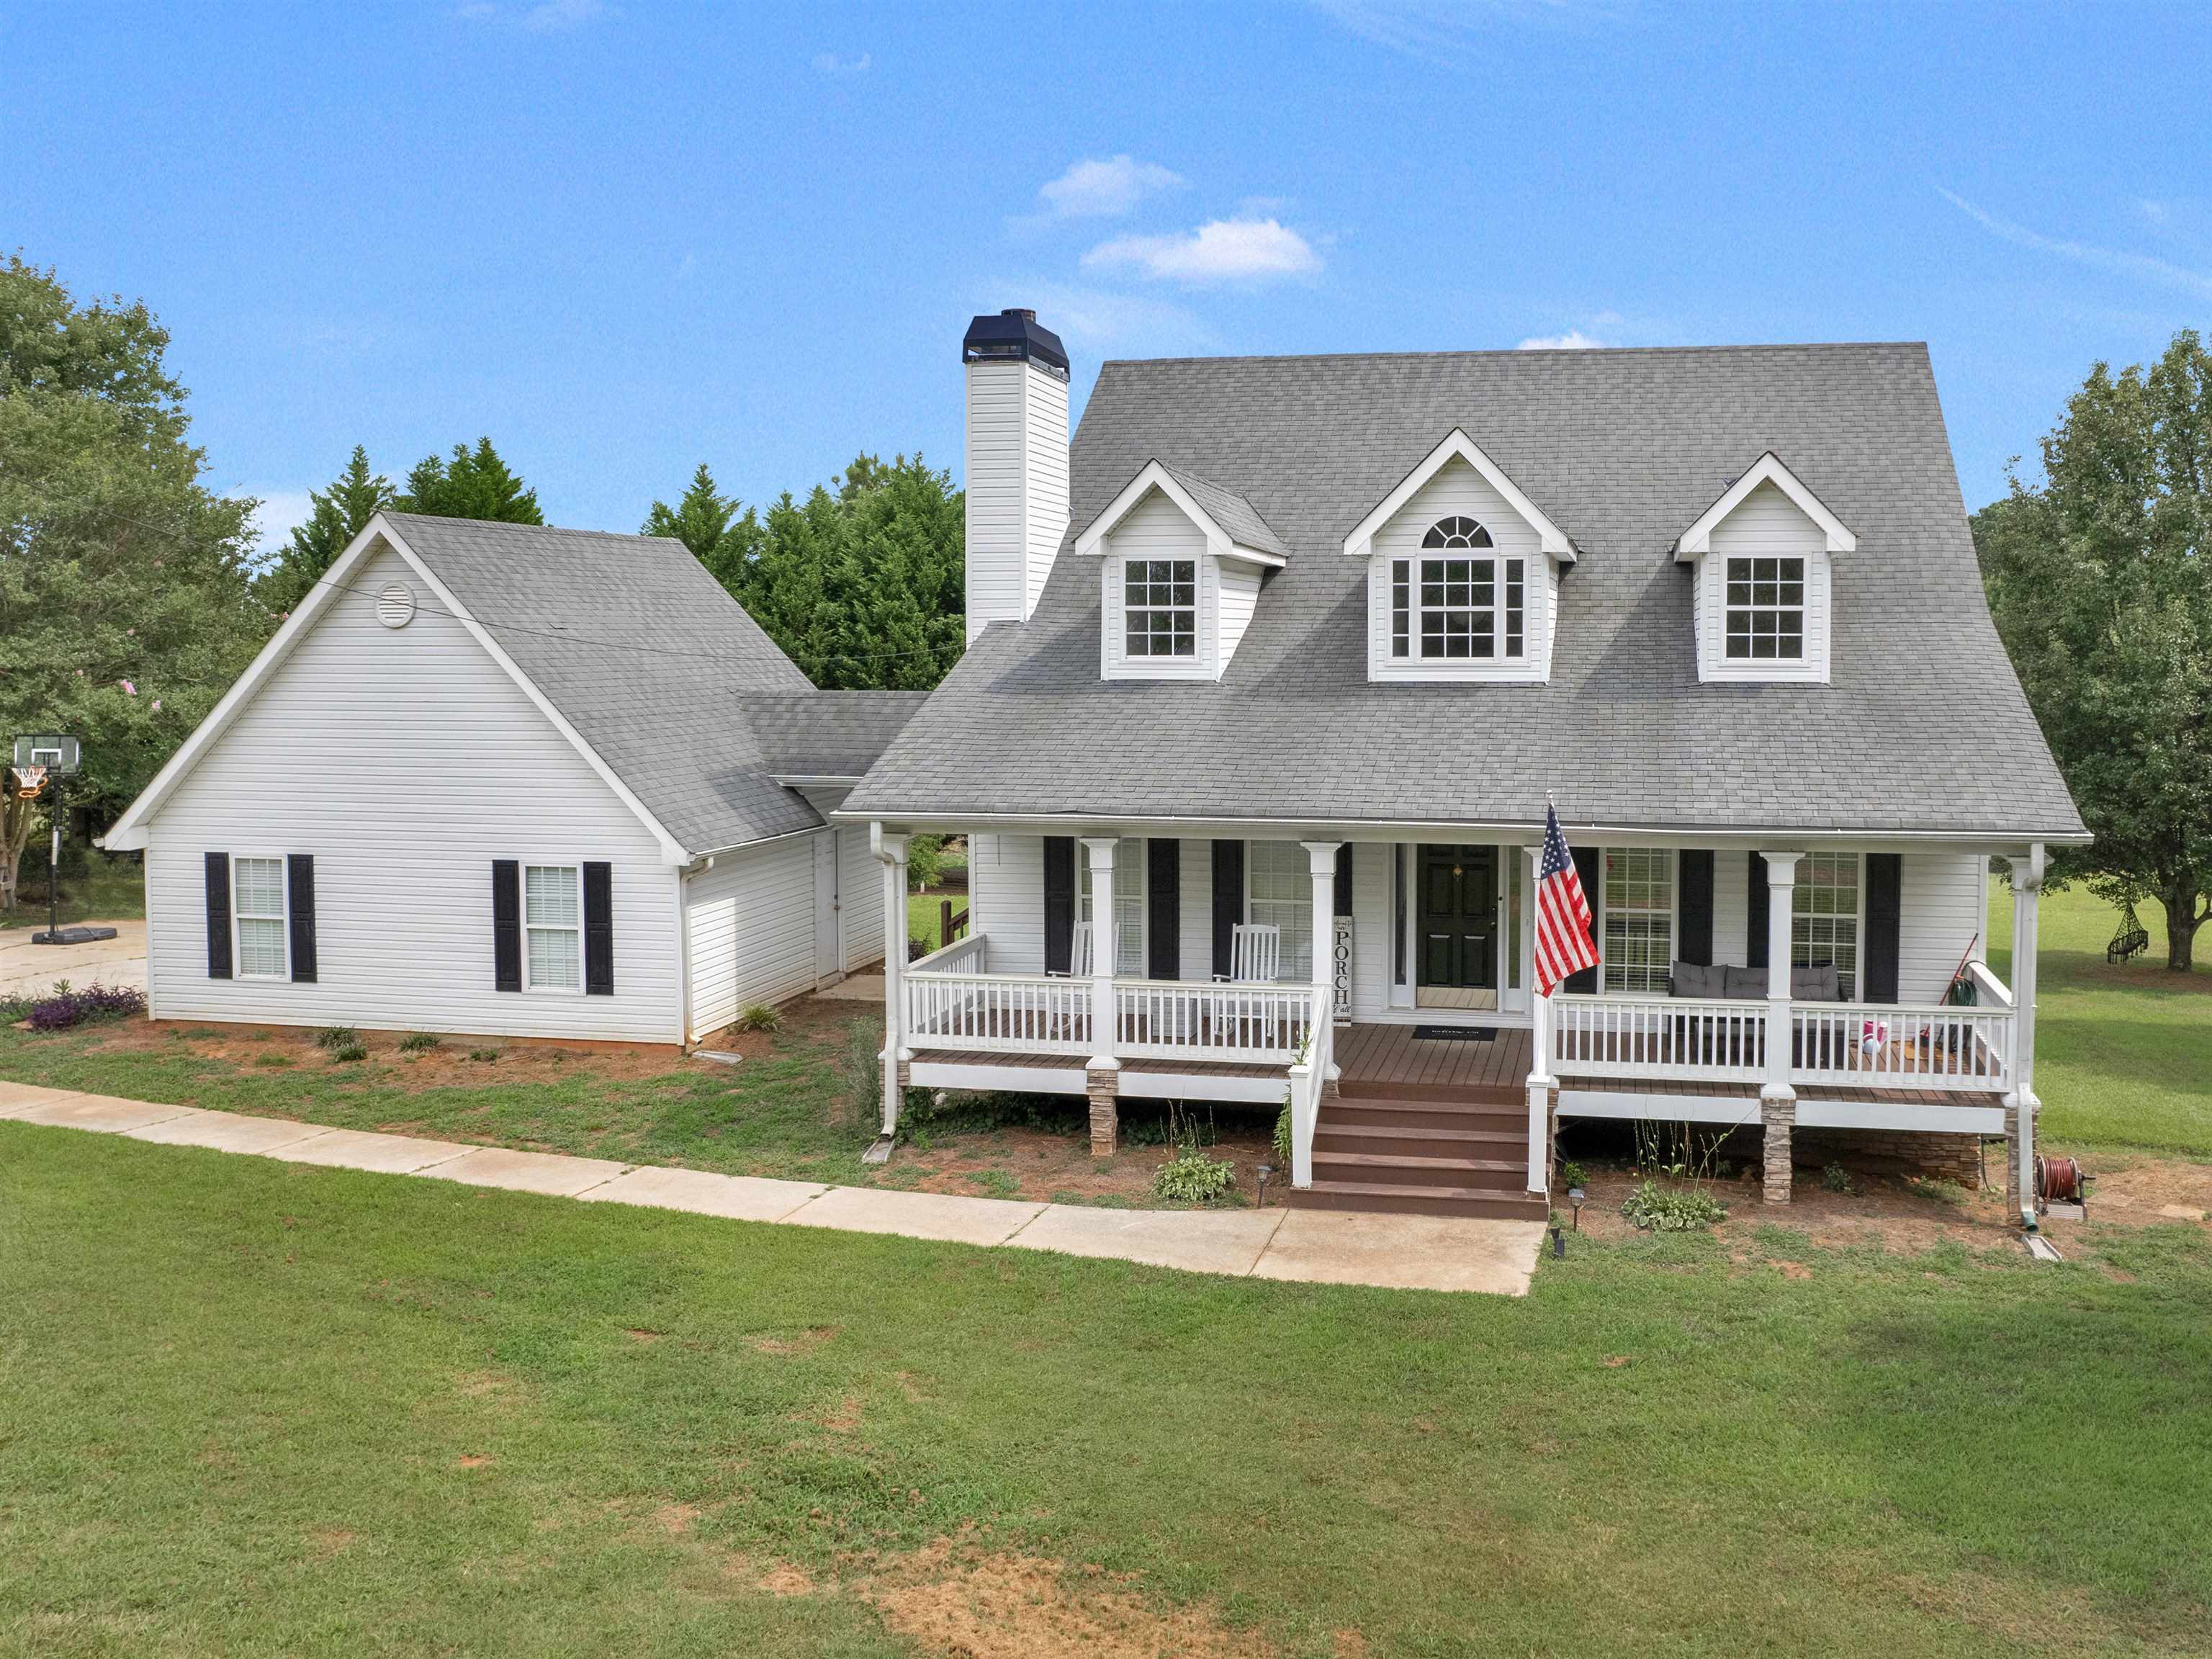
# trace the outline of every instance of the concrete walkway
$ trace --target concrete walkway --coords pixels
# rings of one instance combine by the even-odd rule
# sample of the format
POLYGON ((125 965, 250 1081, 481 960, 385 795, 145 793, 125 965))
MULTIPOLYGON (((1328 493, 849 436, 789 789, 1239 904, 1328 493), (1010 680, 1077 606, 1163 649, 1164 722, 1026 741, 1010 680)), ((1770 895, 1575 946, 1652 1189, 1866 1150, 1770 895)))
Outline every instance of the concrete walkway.
POLYGON ((0 1081, 0 1119, 112 1133, 156 1144, 193 1146, 292 1162, 430 1178, 599 1202, 665 1208, 730 1218, 1129 1261, 1192 1272, 1297 1281, 1525 1295, 1545 1229, 1540 1223, 1279 1209, 1198 1211, 1122 1210, 763 1179, 447 1142, 142 1102, 0 1081))
POLYGON ((79 988, 96 983, 111 987, 146 988, 147 927, 143 919, 125 919, 91 924, 117 928, 117 938, 78 945, 46 945, 31 944, 32 934, 45 928, 43 908, 27 903, 18 915, 36 915, 36 926, 12 927, 0 933, 0 996, 30 1000, 49 994, 56 981, 66 979, 79 988))

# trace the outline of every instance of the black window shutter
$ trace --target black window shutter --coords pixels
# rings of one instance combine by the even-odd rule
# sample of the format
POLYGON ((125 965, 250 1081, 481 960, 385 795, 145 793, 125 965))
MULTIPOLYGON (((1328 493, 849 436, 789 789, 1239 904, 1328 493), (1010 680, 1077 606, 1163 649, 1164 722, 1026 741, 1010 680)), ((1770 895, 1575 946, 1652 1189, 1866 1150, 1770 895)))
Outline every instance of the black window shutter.
POLYGON ((1859 995, 1864 1001, 1894 1004, 1899 1000, 1901 898, 1901 854, 1869 853, 1865 858, 1866 938, 1859 995))
POLYGON ((1078 890, 1076 866, 1077 846, 1074 837, 1049 836, 1043 840, 1043 887, 1045 969, 1052 974, 1070 972, 1078 890))
POLYGON ((1334 915, 1339 916, 1352 915, 1352 844, 1347 842, 1340 844, 1337 854, 1333 890, 1334 915))
MULTIPOLYGON (((1593 916, 1594 927, 1597 923, 1602 889, 1602 867, 1600 849, 1585 847, 1573 848, 1571 854, 1593 916)), ((1599 968, 1594 967, 1573 974, 1563 983, 1565 991, 1577 994, 1595 994, 1598 989, 1599 968)))
POLYGON ((585 963, 585 988, 586 994, 611 995, 615 990, 611 905, 611 863, 586 862, 582 865, 583 933, 585 963))
POLYGON ((293 854, 287 855, 288 908, 291 978, 295 983, 317 981, 317 930, 314 861, 312 854, 293 854))
POLYGON ((1747 925, 1746 947, 1746 965, 1759 969, 1769 966, 1768 954, 1770 896, 1767 866, 1762 854, 1753 851, 1748 856, 1747 925))
POLYGON ((504 860, 492 862, 492 890, 495 991, 519 992, 522 989, 522 952, 520 906, 520 867, 518 860, 504 860))
POLYGON ((1146 947, 1149 975, 1156 980, 1180 979, 1180 842, 1172 838, 1152 838, 1146 841, 1146 874, 1147 893, 1146 947))
POLYGON ((1233 969, 1234 927, 1245 920, 1245 843, 1240 840, 1215 839, 1212 843, 1212 973, 1226 976, 1233 969))
POLYGON ((210 852, 204 854, 208 969, 210 978, 227 979, 234 976, 229 860, 227 853, 210 852))
POLYGON ((1686 963, 1710 965, 1712 960, 1712 930, 1714 855, 1711 850, 1683 849, 1678 855, 1678 932, 1675 956, 1686 963))

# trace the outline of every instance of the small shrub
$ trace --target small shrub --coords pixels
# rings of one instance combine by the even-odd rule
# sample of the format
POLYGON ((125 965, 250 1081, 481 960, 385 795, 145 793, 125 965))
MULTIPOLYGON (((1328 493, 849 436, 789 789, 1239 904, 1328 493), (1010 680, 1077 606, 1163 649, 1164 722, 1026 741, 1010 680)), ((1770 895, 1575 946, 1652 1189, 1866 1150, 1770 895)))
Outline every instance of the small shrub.
POLYGON ((1156 1197, 1174 1201, 1206 1202, 1226 1194, 1233 1183, 1233 1167, 1228 1162, 1212 1158, 1195 1146, 1187 1146, 1155 1174, 1152 1188, 1156 1197))
POLYGON ((1559 1176, 1563 1187, 1569 1188, 1584 1188, 1586 1184, 1586 1171, 1579 1163, 1571 1159, 1561 1159, 1559 1167, 1559 1176))
POLYGON ((289 1067, 295 1063, 291 1056, 280 1053, 270 1052, 255 1055, 252 1062, 257 1067, 273 1068, 289 1067))
POLYGON ((146 1008, 145 993, 134 988, 92 986, 80 991, 70 988, 67 981, 58 981, 53 994, 31 1002, 27 1017, 33 1030, 43 1032, 58 1031, 87 1023, 144 1014, 146 1008))
POLYGON ((361 1046, 357 1030, 349 1025, 339 1025, 323 1029, 318 1034, 314 1041, 319 1048, 333 1052, 349 1048, 361 1046))
POLYGON ((467 1057, 471 1062, 489 1063, 495 1062, 500 1056, 500 1051, 489 1048, 479 1048, 470 1051, 467 1057))
POLYGON ((1646 1179, 1631 1193, 1622 1207, 1622 1214, 1638 1228, 1656 1232, 1687 1231, 1707 1228, 1725 1219, 1726 1209, 1710 1194, 1699 1188, 1661 1188, 1654 1180, 1646 1179))
POLYGON ((738 1029, 749 1032, 773 1033, 780 1028, 781 1022, 781 1013, 775 1009, 765 1004, 755 1004, 748 1006, 743 1011, 736 1023, 738 1029))
POLYGON ((1292 1164, 1293 1155, 1292 1140, 1293 1128, 1291 1110, 1287 1103, 1279 1113, 1273 1127, 1272 1148, 1274 1170, 1286 1178, 1292 1164))
POLYGON ((364 1046, 357 1042, 344 1046, 329 1049, 330 1059, 333 1064, 347 1064, 361 1061, 367 1058, 368 1051, 364 1046))
POLYGON ((409 1033, 400 1039, 398 1047, 402 1053, 417 1053, 434 1049, 440 1046, 441 1040, 439 1034, 416 1031, 409 1033))
POLYGON ((20 997, 9 994, 0 996, 0 1024, 13 1024, 27 1018, 31 1006, 28 1001, 20 997))
POLYGON ((1822 1187, 1826 1191, 1838 1194, 1848 1194, 1851 1189, 1851 1180, 1849 1173, 1839 1163, 1830 1163, 1824 1170, 1822 1176, 1822 1187))

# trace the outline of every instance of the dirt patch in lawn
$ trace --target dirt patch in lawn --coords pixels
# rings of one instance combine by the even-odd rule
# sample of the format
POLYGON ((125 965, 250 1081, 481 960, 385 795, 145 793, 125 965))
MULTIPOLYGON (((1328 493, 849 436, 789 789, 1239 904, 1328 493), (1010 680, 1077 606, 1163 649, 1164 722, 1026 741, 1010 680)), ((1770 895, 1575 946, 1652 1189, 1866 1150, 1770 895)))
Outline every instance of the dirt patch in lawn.
MULTIPOLYGON (((1040 1201, 1116 1202, 1155 1208, 1159 1203, 1151 1194, 1153 1176, 1176 1150, 1164 1145, 1124 1146, 1111 1159, 1093 1159, 1086 1130, 1013 1127, 929 1135, 930 1146, 902 1145, 896 1153, 892 1167, 914 1170, 913 1184, 918 1190, 1040 1201)), ((1272 1124, 1239 1121, 1215 1123, 1208 1153, 1235 1166, 1234 1192, 1248 1205, 1256 1198, 1258 1165, 1272 1162, 1272 1124)))
POLYGON ((1029 1659, 1030 1656, 1084 1656, 1085 1659, 1164 1659, 1171 1655, 1207 1659, 1263 1659, 1276 1650, 1255 1634, 1229 1630, 1208 1607, 1160 1609, 1137 1592, 1137 1575, 1105 1575, 1095 1563, 1075 1567, 1051 1559, 988 1550, 973 1539, 941 1539, 855 1583, 856 1591, 881 1609, 892 1626, 932 1654, 968 1656, 969 1659, 1029 1659))
POLYGON ((85 1050, 96 1054, 174 1054, 179 1050, 248 1073, 287 1070, 343 1073, 403 1092, 503 1084, 544 1083, 580 1075, 607 1080, 633 1080, 706 1066, 670 1045, 577 1042, 443 1033, 435 1047, 406 1051, 400 1047, 408 1032, 362 1030, 356 1040, 367 1052, 367 1060, 337 1065, 318 1043, 313 1028, 250 1025, 209 1026, 180 1020, 118 1024, 85 1050), (471 1059, 472 1054, 489 1054, 490 1060, 471 1059))
MULTIPOLYGON (((1832 1249, 1874 1245, 1895 1254, 1919 1254, 1949 1242, 1983 1250, 2018 1236, 2018 1218, 2006 1203, 2000 1168, 1993 1163, 1994 1185, 1973 1191, 1881 1176, 1854 1176, 1852 1191, 1831 1192, 1813 1170, 1797 1170, 1790 1205, 1766 1206, 1756 1170, 1710 1187, 1729 1212, 1723 1237, 1767 1224, 1803 1234, 1816 1246, 1832 1249)), ((2204 1221, 2212 1215, 2212 1164, 2145 1158, 2085 1161, 2093 1176, 2087 1220, 2101 1224, 2139 1225, 2204 1221)), ((1587 1174, 1580 1231, 1597 1238, 1625 1238, 1636 1231, 1620 1208, 1639 1179, 1620 1170, 1591 1169, 1587 1174)), ((2063 1249, 2084 1223, 2046 1217, 2043 1226, 2063 1249)), ((1770 1263, 1787 1279, 1808 1278, 1813 1270, 1794 1261, 1770 1263)), ((1563 1215, 1569 1213, 1563 1193, 1554 1200, 1563 1215)))

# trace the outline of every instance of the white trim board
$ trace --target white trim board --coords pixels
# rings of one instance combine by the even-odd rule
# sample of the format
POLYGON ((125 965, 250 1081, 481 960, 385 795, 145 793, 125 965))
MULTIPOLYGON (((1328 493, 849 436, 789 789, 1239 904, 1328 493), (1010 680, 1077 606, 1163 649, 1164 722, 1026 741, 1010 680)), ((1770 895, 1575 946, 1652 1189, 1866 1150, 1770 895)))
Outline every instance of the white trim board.
POLYGON ((1856 535, 1771 451, 1764 453, 1744 474, 1734 481, 1678 540, 1674 552, 1677 562, 1688 562, 1708 552, 1712 531, 1763 484, 1771 483, 1822 531, 1829 553, 1856 550, 1856 535))
POLYGON ((1235 558, 1278 568, 1287 563, 1281 555, 1238 542, 1206 512, 1160 461, 1150 460, 1077 538, 1073 549, 1077 555, 1093 556, 1103 552, 1107 537, 1154 489, 1158 489, 1204 532, 1209 553, 1217 557, 1235 558))
POLYGON ((1462 428, 1455 428, 1357 525, 1345 540, 1343 550, 1348 556, 1371 556, 1374 538, 1442 468, 1455 458, 1468 462, 1538 535, 1541 551, 1564 564, 1575 563, 1577 556, 1572 541, 1462 428))
MULTIPOLYGON (((1796 1127, 1906 1132, 1971 1133, 1992 1136, 2004 1133, 2003 1109, 1994 1106, 1949 1106, 1800 1098, 1796 1104, 1796 1127)), ((1562 1089, 1559 1097, 1559 1115, 1562 1117, 1692 1122, 1747 1127, 1762 1122, 1759 1100, 1741 1096, 1685 1096, 1624 1091, 1562 1089)))

